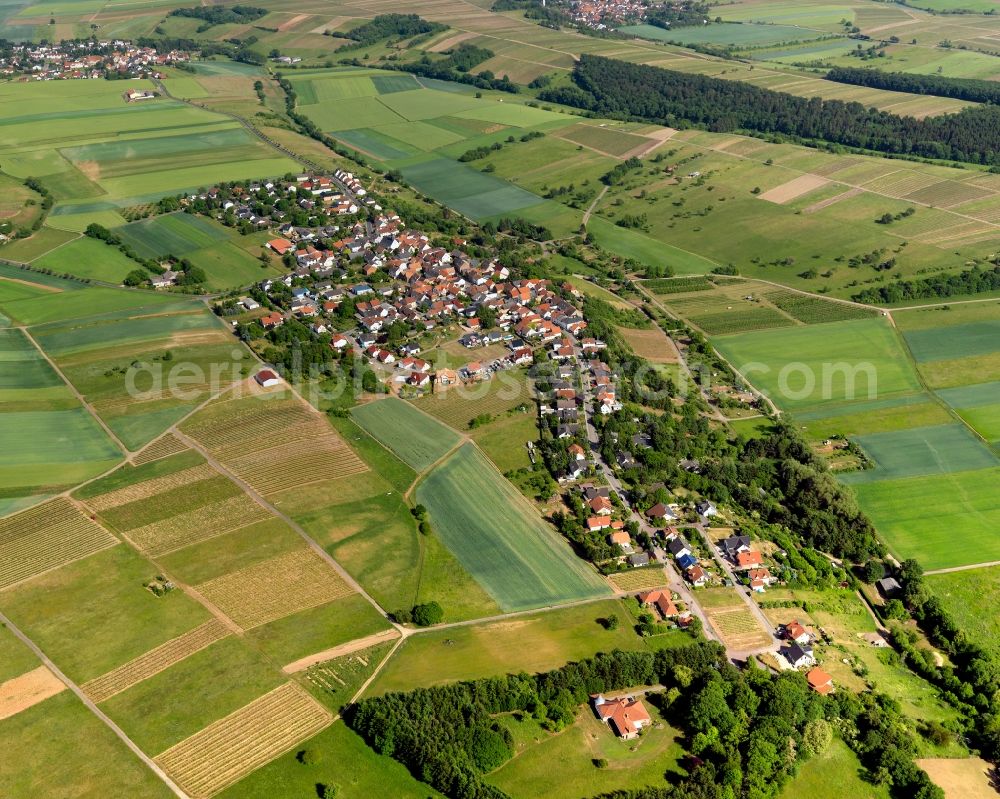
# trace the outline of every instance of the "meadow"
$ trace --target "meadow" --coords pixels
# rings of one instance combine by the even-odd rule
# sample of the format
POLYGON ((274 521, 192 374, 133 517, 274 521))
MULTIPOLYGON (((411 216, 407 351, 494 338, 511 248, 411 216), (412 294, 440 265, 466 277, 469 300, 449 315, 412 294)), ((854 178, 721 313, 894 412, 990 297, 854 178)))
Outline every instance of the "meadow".
POLYGON ((459 443, 460 437, 451 430, 402 400, 387 398, 357 406, 351 412, 352 418, 368 432, 396 454, 402 461, 421 473, 440 459, 459 443))
POLYGON ((578 599, 598 597, 609 592, 606 584, 574 555, 568 545, 538 516, 537 512, 497 471, 474 445, 466 444, 430 473, 417 487, 416 498, 429 509, 432 526, 448 548, 505 611, 519 610, 578 599))
POLYGON ((593 795, 595 791, 638 789, 659 784, 671 775, 680 773, 679 760, 683 751, 679 742, 680 732, 666 721, 658 710, 649 707, 654 726, 644 732, 637 743, 618 740, 603 722, 597 719, 589 704, 579 709, 573 722, 557 734, 548 732, 526 713, 523 717, 504 716, 501 721, 511 732, 515 741, 515 757, 490 774, 486 780, 516 799, 558 799, 593 795), (602 757, 608 764, 599 770, 593 761, 602 757))
POLYGON ((841 476, 844 482, 855 485, 863 482, 991 468, 1000 465, 994 453, 963 424, 954 423, 927 427, 909 427, 901 430, 880 432, 852 438, 876 464, 876 468, 841 476))
POLYGON ((996 535, 996 527, 1000 519, 995 487, 1000 472, 995 468, 863 483, 853 486, 861 504, 890 548, 901 559, 916 557, 925 569, 937 569, 1000 560, 1000 539, 996 535))
POLYGON ((940 599, 962 629, 966 630, 972 639, 995 652, 1000 650, 1000 620, 994 613, 984 613, 982 609, 995 607, 1000 598, 1000 567, 992 566, 981 568, 926 576, 927 584, 940 599))
POLYGON ((624 605, 618 601, 609 599, 583 605, 524 615, 506 620, 494 621, 430 632, 409 638, 398 648, 368 690, 367 696, 453 682, 520 672, 534 673, 558 667, 569 661, 583 659, 601 651, 645 649, 643 640, 624 624, 615 630, 605 629, 599 622, 610 615, 628 618, 624 605))
POLYGON ((840 738, 834 740, 824 753, 812 757, 801 765, 798 772, 779 794, 780 799, 792 799, 806 795, 819 799, 837 799, 848 796, 860 799, 888 799, 888 788, 874 785, 864 780, 862 766, 856 755, 840 738))
POLYGON ((851 402, 878 400, 888 401, 920 392, 920 384, 891 327, 881 319, 842 322, 748 333, 714 339, 713 343, 734 366, 782 407, 794 411, 821 405, 831 415, 844 412, 851 402))

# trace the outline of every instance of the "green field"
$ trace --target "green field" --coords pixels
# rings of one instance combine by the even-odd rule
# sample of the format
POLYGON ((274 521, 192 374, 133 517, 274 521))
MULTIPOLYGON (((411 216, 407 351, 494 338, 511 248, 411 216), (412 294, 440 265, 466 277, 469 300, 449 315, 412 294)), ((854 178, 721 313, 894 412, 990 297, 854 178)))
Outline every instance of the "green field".
POLYGON ((643 650, 645 642, 624 624, 614 630, 605 629, 599 622, 612 614, 624 619, 628 617, 624 604, 614 599, 602 601, 504 620, 434 631, 407 639, 385 666, 367 693, 374 695, 465 680, 522 672, 535 673, 559 667, 567 662, 614 650, 643 650))
POLYGON ((606 584, 574 555, 568 545, 538 516, 537 512, 496 470, 475 446, 467 444, 432 472, 417 488, 416 498, 429 509, 433 527, 448 548, 505 611, 519 610, 573 600, 600 596, 609 592, 606 584))
POLYGON ((917 558, 925 569, 937 569, 1000 560, 1000 537, 996 532, 1000 523, 1000 501, 997 496, 996 485, 1000 470, 988 469, 864 483, 854 486, 862 507, 872 520, 881 536, 900 559, 917 558))
POLYGON ((994 608, 1000 599, 1000 566, 987 567, 951 573, 928 575, 925 580, 955 619, 961 629, 965 630, 970 639, 996 652, 1000 652, 1000 617, 990 612, 984 612, 984 608, 994 608))
POLYGON ((843 476, 842 481, 853 484, 880 480, 992 468, 999 465, 996 456, 964 425, 956 423, 926 427, 916 427, 861 436, 853 438, 876 463, 876 468, 843 476))
POLYGON ((747 24, 713 24, 701 26, 691 26, 668 30, 648 24, 625 26, 620 28, 621 32, 653 40, 679 42, 683 44, 713 44, 739 46, 761 46, 779 44, 785 42, 815 39, 823 35, 821 32, 788 25, 772 24, 765 25, 747 24))
POLYGON ((116 231, 117 235, 143 258, 157 258, 169 255, 183 257, 196 250, 210 246, 227 238, 226 231, 203 217, 192 214, 176 213, 143 220, 131 223, 116 231))
POLYGON ((459 442, 460 437, 451 430, 402 400, 388 398, 358 406, 350 411, 354 420, 406 463, 417 471, 423 471, 440 459, 459 442))
POLYGON ((279 796, 297 796, 308 797, 316 795, 317 785, 330 785, 336 788, 338 799, 369 799, 376 796, 392 797, 396 799, 441 799, 441 795, 431 787, 416 780, 401 763, 377 753, 340 720, 304 743, 254 772, 219 795, 219 799, 272 799, 279 796), (304 747, 320 755, 316 764, 302 764, 296 756, 304 747))
POLYGON ((714 339, 713 343, 733 365, 780 406, 797 410, 820 405, 832 415, 845 413, 841 406, 853 402, 889 399, 919 392, 920 386, 915 373, 907 360, 891 327, 879 318, 756 332, 714 339))
POLYGON ((850 748, 839 738, 833 741, 827 751, 809 759, 799 767, 798 772, 779 794, 780 799, 795 799, 807 795, 813 799, 889 799, 888 788, 874 785, 863 779, 860 761, 850 748))
POLYGON ((955 359, 965 357, 986 355, 997 351, 1000 338, 1000 320, 994 319, 942 328, 905 331, 903 334, 915 359, 920 363, 955 359))
POLYGON ((579 709, 575 721, 565 729, 555 734, 544 730, 537 721, 526 714, 522 718, 502 717, 515 740, 515 756, 487 777, 487 781, 503 790, 514 799, 556 799, 591 796, 598 792, 634 789, 663 785, 665 780, 683 772, 678 763, 684 751, 679 741, 680 731, 670 725, 656 708, 649 708, 654 725, 641 736, 639 743, 620 740, 597 718, 588 704, 579 709), (594 762, 598 757, 607 761, 607 767, 597 768, 594 762))
POLYGON ((64 692, 0 722, 0 744, 5 755, 0 760, 0 779, 6 799, 35 799, 42 796, 67 795, 83 797, 139 796, 155 799, 168 799, 174 795, 120 740, 69 691, 64 692), (39 757, 47 764, 45 768, 38 768, 39 757))
POLYGON ((705 274, 717 266, 717 262, 696 253, 683 250, 635 230, 620 227, 611 223, 599 216, 591 216, 587 226, 588 231, 599 245, 611 251, 644 264, 669 266, 678 274, 705 274))
POLYGON ((80 683, 94 678, 199 625, 210 617, 207 610, 180 590, 157 598, 142 585, 156 576, 156 568, 125 545, 118 545, 40 576, 0 595, 0 608, 55 661, 70 678, 80 683), (43 606, 46 613, 37 612, 43 606))
POLYGON ((83 237, 50 251, 32 262, 35 268, 50 269, 58 273, 68 273, 93 280, 116 284, 121 284, 127 274, 132 271, 140 268, 139 264, 127 257, 116 248, 94 238, 83 237))

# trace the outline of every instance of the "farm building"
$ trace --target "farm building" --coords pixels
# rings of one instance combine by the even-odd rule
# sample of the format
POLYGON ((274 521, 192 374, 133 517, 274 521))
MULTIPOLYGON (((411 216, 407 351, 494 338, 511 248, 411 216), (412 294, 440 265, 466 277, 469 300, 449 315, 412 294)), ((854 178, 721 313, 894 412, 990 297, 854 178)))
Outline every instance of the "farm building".
POLYGON ((264 388, 275 386, 281 384, 281 378, 273 371, 269 369, 263 369, 255 375, 255 381, 264 388))
POLYGON ((661 616, 665 619, 677 616, 679 612, 669 592, 661 590, 652 590, 638 595, 639 602, 645 607, 655 607, 659 612, 661 616))

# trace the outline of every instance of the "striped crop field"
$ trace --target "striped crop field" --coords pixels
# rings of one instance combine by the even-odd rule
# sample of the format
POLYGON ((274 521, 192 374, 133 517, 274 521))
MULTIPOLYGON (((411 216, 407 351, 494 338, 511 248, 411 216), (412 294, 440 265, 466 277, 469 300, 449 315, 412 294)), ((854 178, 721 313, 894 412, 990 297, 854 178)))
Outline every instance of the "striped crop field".
POLYGON ((0 521, 0 590, 8 588, 22 581, 119 543, 110 533, 88 518, 69 499, 59 498, 9 517, 0 521))
POLYGON ((250 629, 306 609, 318 606, 351 594, 352 590, 335 571, 312 550, 303 548, 292 551, 211 580, 196 587, 197 591, 218 607, 243 629, 250 629))
POLYGON ((150 650, 136 658, 80 686, 92 701, 101 702, 164 670, 228 635, 232 632, 224 623, 214 618, 193 629, 150 650))
POLYGON ((330 713, 295 683, 286 683, 229 715, 213 723, 157 756, 156 761, 195 799, 212 796, 273 759, 299 742, 311 737, 329 724, 332 719, 330 713))

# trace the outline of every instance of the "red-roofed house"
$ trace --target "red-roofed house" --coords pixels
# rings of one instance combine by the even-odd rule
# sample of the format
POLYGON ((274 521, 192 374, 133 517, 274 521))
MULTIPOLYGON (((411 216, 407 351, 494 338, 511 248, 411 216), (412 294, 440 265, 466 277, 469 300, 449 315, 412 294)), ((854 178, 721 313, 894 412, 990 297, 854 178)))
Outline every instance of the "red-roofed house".
POLYGON ((811 688, 821 695, 828 695, 834 691, 834 687, 832 681, 832 677, 821 668, 815 667, 807 673, 806 677, 811 688))
POLYGON ((597 496, 590 500, 589 505, 592 512, 598 515, 612 515, 613 506, 609 498, 601 496, 597 496))
POLYGON ((588 518, 586 523, 588 530, 592 532, 605 529, 611 526, 611 522, 609 518, 605 516, 595 516, 588 518))
POLYGON ((784 626, 784 635, 786 639, 800 644, 804 644, 810 641, 811 636, 801 623, 796 620, 794 620, 784 626))
POLYGON ((709 579, 708 575, 700 565, 692 565, 687 571, 687 575, 688 579, 694 586, 699 587, 705 585, 709 579))
POLYGON ((652 723, 651 717, 641 701, 630 697, 615 699, 607 699, 599 694, 592 698, 595 710, 599 718, 610 726, 619 737, 628 740, 637 737, 641 730, 652 723))
POLYGON ((275 311, 260 318, 260 324, 266 329, 271 329, 280 326, 284 321, 284 319, 280 312, 275 311))
POLYGON ((267 242, 267 247, 281 256, 293 249, 294 246, 291 241, 283 238, 278 238, 267 242))
POLYGON ((755 551, 746 551, 737 553, 736 563, 737 568, 744 569, 759 567, 762 563, 762 558, 760 553, 755 551))
POLYGON ((644 606, 655 606, 664 619, 670 618, 679 615, 679 612, 671 597, 670 593, 662 590, 652 590, 638 595, 639 602, 644 606))

